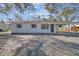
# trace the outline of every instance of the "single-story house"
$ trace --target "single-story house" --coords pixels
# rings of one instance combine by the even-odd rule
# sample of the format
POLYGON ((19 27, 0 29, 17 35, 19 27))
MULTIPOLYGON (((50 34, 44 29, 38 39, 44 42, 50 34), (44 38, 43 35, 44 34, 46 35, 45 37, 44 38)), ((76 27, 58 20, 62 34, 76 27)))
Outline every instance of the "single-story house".
POLYGON ((11 24, 11 32, 14 33, 57 33, 59 30, 59 25, 62 24, 70 24, 72 22, 62 21, 46 21, 42 20, 44 21, 39 20, 37 21, 13 21, 11 24))

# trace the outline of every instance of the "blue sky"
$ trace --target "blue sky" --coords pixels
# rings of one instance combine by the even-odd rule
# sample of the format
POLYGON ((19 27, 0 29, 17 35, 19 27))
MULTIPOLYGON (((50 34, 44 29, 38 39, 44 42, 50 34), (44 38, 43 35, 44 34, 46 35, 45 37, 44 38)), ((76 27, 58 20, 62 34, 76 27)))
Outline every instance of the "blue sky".
POLYGON ((33 13, 28 11, 26 11, 23 15, 25 19, 28 18, 29 18, 33 17, 37 15, 45 15, 49 13, 44 9, 44 5, 42 4, 34 4, 36 9, 37 10, 33 13), (28 17, 26 17, 26 16, 27 16, 28 17))

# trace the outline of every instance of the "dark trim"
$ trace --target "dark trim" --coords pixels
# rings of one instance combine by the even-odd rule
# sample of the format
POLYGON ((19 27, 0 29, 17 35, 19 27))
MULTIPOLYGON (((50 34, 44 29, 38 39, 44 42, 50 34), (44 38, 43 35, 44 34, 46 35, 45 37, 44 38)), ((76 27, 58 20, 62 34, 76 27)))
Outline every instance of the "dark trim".
MULTIPOLYGON (((17 35, 64 35, 64 33, 12 33, 10 34, 17 35)), ((68 33, 66 35, 70 34, 69 35, 72 33, 68 33)))
POLYGON ((69 37, 79 37, 79 33, 74 33, 74 35, 71 33, 10 33, 13 35, 36 35, 34 36, 38 35, 36 36, 41 35, 56 35, 61 36, 61 35, 69 37))

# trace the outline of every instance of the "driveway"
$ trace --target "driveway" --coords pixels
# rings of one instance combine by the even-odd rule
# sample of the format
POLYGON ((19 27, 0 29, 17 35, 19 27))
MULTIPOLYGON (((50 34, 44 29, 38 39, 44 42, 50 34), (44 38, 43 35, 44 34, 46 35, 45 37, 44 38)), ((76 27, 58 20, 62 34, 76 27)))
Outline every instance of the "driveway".
POLYGON ((76 56, 79 55, 79 37, 68 36, 60 35, 13 35, 14 37, 13 38, 15 39, 10 38, 4 46, 3 50, 4 48, 3 52, 4 51, 2 55, 10 55, 25 56, 74 56, 72 55, 76 56))

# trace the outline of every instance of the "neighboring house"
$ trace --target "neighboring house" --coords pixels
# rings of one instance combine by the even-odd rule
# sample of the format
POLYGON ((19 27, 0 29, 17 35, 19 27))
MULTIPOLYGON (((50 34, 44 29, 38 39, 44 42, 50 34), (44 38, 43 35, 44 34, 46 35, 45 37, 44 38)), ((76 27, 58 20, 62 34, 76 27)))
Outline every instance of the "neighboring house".
POLYGON ((78 32, 79 32, 79 24, 75 24, 77 25, 74 25, 74 29, 73 31, 73 26, 71 27, 71 31, 78 32))
POLYGON ((32 21, 34 20, 30 21, 13 21, 11 24, 11 29, 12 33, 54 33, 58 32, 59 25, 62 24, 69 24, 71 22, 63 21, 39 21, 41 20, 37 21, 32 21))
MULTIPOLYGON (((73 24, 68 25, 68 24, 64 26, 63 27, 63 32, 79 32, 79 23, 76 24, 76 22, 73 26, 73 24)), ((62 29, 62 28, 61 27, 61 29, 62 29)))
POLYGON ((9 28, 8 25, 1 21, 0 22, 0 32, 5 31, 9 28))

